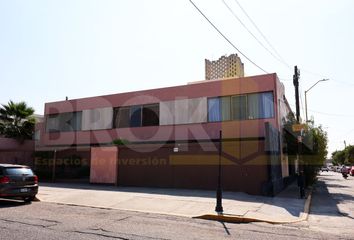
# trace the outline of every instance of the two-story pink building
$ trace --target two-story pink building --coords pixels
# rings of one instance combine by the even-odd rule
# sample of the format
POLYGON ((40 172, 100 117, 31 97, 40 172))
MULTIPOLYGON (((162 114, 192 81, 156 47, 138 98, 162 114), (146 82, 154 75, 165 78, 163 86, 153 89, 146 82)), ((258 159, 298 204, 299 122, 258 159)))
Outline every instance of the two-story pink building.
POLYGON ((180 86, 55 102, 45 104, 45 121, 41 127, 39 144, 37 148, 37 156, 35 161, 38 171, 49 171, 55 154, 57 176, 65 178, 76 176, 86 176, 93 183, 109 183, 124 186, 161 187, 208 189, 216 189, 219 159, 218 154, 220 130, 222 134, 222 185, 224 190, 242 191, 254 194, 273 194, 281 189, 283 179, 289 175, 287 156, 283 154, 282 127, 284 121, 291 110, 284 95, 284 87, 275 74, 269 74, 249 77, 202 81, 180 86), (111 144, 115 140, 118 146, 111 144))

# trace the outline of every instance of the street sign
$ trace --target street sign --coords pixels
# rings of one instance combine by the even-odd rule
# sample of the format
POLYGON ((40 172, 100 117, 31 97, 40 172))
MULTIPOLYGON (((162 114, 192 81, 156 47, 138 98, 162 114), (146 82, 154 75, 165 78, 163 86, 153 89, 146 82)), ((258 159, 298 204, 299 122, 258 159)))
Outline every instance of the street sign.
POLYGON ((293 124, 292 126, 292 130, 295 132, 301 132, 303 130, 307 130, 307 126, 304 124, 293 124))

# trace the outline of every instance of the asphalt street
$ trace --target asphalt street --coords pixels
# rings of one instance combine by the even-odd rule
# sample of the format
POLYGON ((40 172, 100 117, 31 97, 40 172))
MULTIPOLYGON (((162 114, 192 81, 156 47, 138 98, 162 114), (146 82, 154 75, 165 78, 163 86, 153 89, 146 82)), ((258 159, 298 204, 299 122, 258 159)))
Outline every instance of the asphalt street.
POLYGON ((350 239, 354 239, 354 177, 349 175, 348 179, 344 179, 340 173, 334 172, 321 172, 318 178, 318 182, 314 190, 313 195, 310 214, 309 215, 308 221, 297 224, 295 226, 306 228, 323 233, 336 234, 350 239))
POLYGON ((150 239, 285 239, 328 239, 326 234, 321 235, 306 229, 297 229, 282 226, 266 224, 233 224, 164 215, 139 213, 135 212, 63 205, 48 203, 37 202, 27 205, 21 203, 9 202, 1 202, 2 207, 1 209, 0 226, 1 232, 0 239, 67 239, 150 239))
POLYGON ((350 234, 354 225, 351 213, 353 205, 354 187, 354 176, 345 181, 342 180, 340 175, 335 173, 323 173, 319 178, 319 183, 313 195, 313 201, 311 213, 308 221, 296 224, 275 225, 264 223, 234 224, 166 215, 138 212, 75 206, 54 203, 36 202, 25 204, 21 202, 0 200, 0 239, 34 239, 38 240, 45 239, 76 239, 188 239, 273 239, 354 239, 354 234, 350 234), (347 234, 342 234, 344 228, 347 234))

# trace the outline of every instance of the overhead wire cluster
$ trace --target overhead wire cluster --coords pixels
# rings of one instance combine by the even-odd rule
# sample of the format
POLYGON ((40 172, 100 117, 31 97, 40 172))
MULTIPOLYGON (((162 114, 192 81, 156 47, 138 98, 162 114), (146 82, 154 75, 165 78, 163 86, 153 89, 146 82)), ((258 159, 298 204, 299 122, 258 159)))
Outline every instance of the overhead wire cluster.
MULTIPOLYGON (((276 60, 291 70, 292 68, 284 59, 270 42, 265 35, 260 29, 255 22, 237 0, 234 0, 243 13, 251 23, 265 42, 269 47, 266 46, 248 27, 235 12, 225 0, 222 0, 223 3, 232 15, 234 19, 238 21, 245 29, 256 41, 262 48, 266 50, 266 52, 276 60)), ((253 60, 252 60, 243 52, 241 52, 239 48, 223 33, 221 31, 203 12, 194 2, 193 0, 189 0, 190 2, 196 9, 209 23, 226 41, 244 57, 260 70, 266 73, 269 73, 267 71, 253 60)))
MULTIPOLYGON (((335 117, 341 117, 350 118, 354 118, 354 115, 341 114, 335 113, 331 113, 319 111, 311 109, 308 109, 309 112, 311 112, 323 115, 335 117)), ((293 104, 289 104, 290 106, 295 107, 295 105, 293 104)))
MULTIPOLYGON (((276 60, 288 68, 292 69, 291 65, 286 62, 276 49, 267 38, 251 17, 243 7, 238 0, 233 0, 241 10, 246 17, 262 38, 263 41, 267 43, 268 47, 255 35, 241 19, 235 12, 231 7, 225 0, 221 0, 225 6, 232 15, 234 19, 240 23, 245 29, 257 42, 260 46, 266 50, 268 54, 269 54, 276 60)), ((194 2, 193 0, 188 0, 195 8, 222 37, 241 55, 246 59, 252 64, 264 73, 269 73, 266 70, 249 57, 247 56, 245 52, 241 51, 239 47, 238 47, 212 22, 194 2)), ((318 76, 324 78, 328 78, 328 77, 303 68, 301 68, 301 72, 302 71, 309 74, 318 76)), ((300 103, 302 112, 305 116, 305 112, 302 97, 302 88, 300 94, 300 103)), ((292 81, 294 80, 282 77, 281 76, 280 80, 285 81, 292 81)), ((335 115, 330 113, 325 113, 311 110, 312 112, 316 112, 322 114, 335 115)), ((344 82, 336 81, 337 82, 354 86, 354 84, 344 82)))
POLYGON ((227 4, 225 0, 222 0, 223 3, 230 12, 232 15, 246 30, 257 42, 260 46, 266 50, 273 58, 284 65, 290 69, 292 69, 290 66, 278 52, 268 40, 261 30, 260 29, 241 5, 237 0, 234 0, 248 19, 262 37, 264 41, 268 44, 272 51, 261 42, 257 37, 246 25, 237 15, 231 7, 227 4))
POLYGON ((255 66, 259 69, 265 73, 269 73, 257 64, 241 51, 240 50, 227 36, 220 31, 218 27, 204 14, 192 0, 189 0, 190 2, 196 9, 209 23, 229 44, 238 52, 245 58, 255 66))
MULTIPOLYGON (((284 59, 270 42, 265 35, 260 29, 255 22, 241 5, 238 0, 234 0, 235 2, 260 35, 269 47, 266 46, 248 27, 235 12, 225 0, 221 0, 226 7, 232 15, 234 19, 238 21, 245 29, 256 41, 262 48, 266 50, 266 52, 276 60, 291 70, 292 68, 284 59)), ((193 0, 188 0, 195 8, 207 21, 233 48, 251 63, 263 72, 268 73, 266 70, 249 57, 243 52, 222 32, 206 15, 194 2, 193 0)), ((288 81, 293 81, 290 79, 281 78, 281 80, 288 81)))

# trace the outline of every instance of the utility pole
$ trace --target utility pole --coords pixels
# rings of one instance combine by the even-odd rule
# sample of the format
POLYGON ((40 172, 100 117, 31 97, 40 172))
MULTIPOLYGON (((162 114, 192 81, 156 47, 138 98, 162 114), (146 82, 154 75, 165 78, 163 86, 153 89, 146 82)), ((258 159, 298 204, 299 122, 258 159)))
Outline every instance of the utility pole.
MULTIPOLYGON (((300 124, 300 112, 299 93, 299 82, 300 72, 297 66, 295 66, 294 69, 293 82, 295 89, 296 110, 296 118, 297 124, 300 124)), ((300 136, 297 137, 297 143, 298 151, 297 156, 298 162, 299 172, 303 171, 303 165, 301 162, 302 143, 302 131, 300 131, 300 136)))
POLYGON ((299 95, 299 82, 300 72, 296 65, 294 68, 293 83, 295 88, 295 92, 296 108, 296 118, 298 125, 300 122, 300 112, 299 95))

